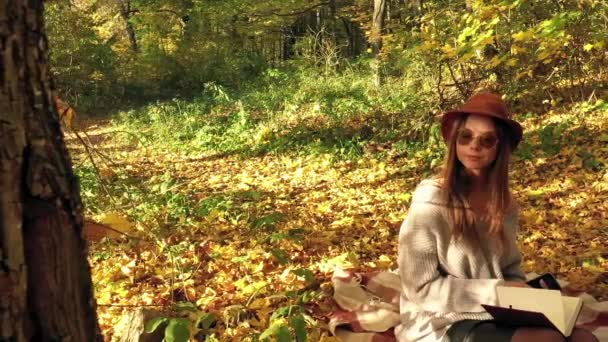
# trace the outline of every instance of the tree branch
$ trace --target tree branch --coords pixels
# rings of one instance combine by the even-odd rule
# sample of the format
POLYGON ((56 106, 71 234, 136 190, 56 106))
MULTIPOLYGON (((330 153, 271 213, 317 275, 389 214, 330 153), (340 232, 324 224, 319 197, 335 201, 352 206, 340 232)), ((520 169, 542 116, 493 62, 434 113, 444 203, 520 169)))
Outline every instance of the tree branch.
MULTIPOLYGON (((152 11, 159 13, 164 12, 172 14, 178 18, 182 24, 182 26, 185 26, 187 21, 188 21, 188 16, 186 15, 180 15, 177 11, 169 9, 158 9, 152 11)), ((133 9, 126 12, 129 17, 135 14, 141 13, 142 12, 138 9, 133 9)))
POLYGON ((175 15, 176 16, 180 18, 183 17, 180 14, 173 10, 169 9, 158 9, 160 10, 156 10, 156 12, 167 12, 175 15))
POLYGON ((328 2, 321 2, 299 11, 284 13, 277 12, 273 10, 269 12, 262 14, 254 13, 249 16, 256 17, 263 17, 274 16, 285 17, 296 16, 304 14, 316 8, 328 5, 330 4, 329 0, 328 2))

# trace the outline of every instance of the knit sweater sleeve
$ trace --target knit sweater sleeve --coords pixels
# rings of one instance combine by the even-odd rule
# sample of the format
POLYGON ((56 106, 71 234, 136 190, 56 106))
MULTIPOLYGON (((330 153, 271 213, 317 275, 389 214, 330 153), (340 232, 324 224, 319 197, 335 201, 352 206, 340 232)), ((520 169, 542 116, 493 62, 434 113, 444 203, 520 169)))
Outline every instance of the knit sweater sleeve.
POLYGON ((409 301, 413 302, 424 311, 437 312, 483 312, 484 310, 481 304, 497 305, 496 287, 504 281, 497 279, 469 279, 457 278, 444 272, 440 272, 438 251, 441 235, 450 231, 440 211, 440 206, 417 201, 415 193, 412 205, 405 220, 402 224, 399 237, 398 260, 402 291, 409 301))

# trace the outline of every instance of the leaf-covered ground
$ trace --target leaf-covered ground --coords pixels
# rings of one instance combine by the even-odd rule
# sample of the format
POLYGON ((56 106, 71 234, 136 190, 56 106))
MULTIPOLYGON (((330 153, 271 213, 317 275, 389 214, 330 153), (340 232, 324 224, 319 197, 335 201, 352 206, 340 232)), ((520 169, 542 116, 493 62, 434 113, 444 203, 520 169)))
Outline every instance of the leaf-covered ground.
MULTIPOLYGON (((128 238, 113 236, 91 244, 90 255, 101 324, 107 338, 113 334, 115 325, 123 312, 141 306, 165 310, 168 314, 187 318, 192 335, 206 336, 208 340, 253 340, 270 327, 266 334, 281 334, 279 327, 302 334, 301 322, 292 317, 304 318, 310 340, 331 340, 326 327, 326 315, 333 309, 329 279, 335 266, 352 267, 362 270, 395 268, 397 229, 407 213, 412 190, 420 180, 432 174, 426 153, 400 153, 389 146, 369 149, 359 158, 346 161, 322 154, 303 156, 296 153, 253 157, 234 155, 195 155, 187 151, 163 150, 140 144, 116 143, 115 128, 109 125, 90 126, 88 132, 98 170, 92 168, 81 144, 72 137, 69 141, 75 163, 81 171, 83 197, 88 205, 87 216, 106 223, 132 237, 128 238), (97 172, 102 181, 100 186, 90 179, 97 172)), ((608 300, 608 113, 575 108, 569 113, 525 118, 526 141, 512 164, 512 186, 522 208, 520 241, 526 271, 553 272, 600 299, 608 300)))

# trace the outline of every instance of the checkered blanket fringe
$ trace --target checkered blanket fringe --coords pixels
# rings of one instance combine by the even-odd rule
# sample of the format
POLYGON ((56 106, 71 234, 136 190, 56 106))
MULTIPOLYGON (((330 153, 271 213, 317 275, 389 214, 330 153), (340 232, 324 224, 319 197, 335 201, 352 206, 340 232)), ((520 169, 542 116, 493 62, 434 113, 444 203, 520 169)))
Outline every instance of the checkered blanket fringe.
MULTIPOLYGON (((386 271, 363 273, 358 273, 346 270, 336 269, 332 278, 334 289, 334 299, 340 309, 332 313, 329 324, 330 331, 344 342, 392 342, 396 341, 393 328, 399 323, 399 298, 400 280, 398 274, 386 271)), ((599 302, 590 295, 569 289, 566 282, 558 280, 567 295, 583 298, 584 305, 577 322, 577 327, 583 327, 593 332, 601 342, 608 342, 608 301, 599 302)), ((531 273, 526 276, 531 279, 538 275, 531 273)))

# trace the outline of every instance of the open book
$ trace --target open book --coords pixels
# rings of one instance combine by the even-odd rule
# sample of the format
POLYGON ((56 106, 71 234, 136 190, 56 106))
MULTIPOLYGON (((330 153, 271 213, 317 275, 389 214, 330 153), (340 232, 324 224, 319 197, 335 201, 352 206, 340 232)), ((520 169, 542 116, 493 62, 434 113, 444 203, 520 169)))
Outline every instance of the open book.
POLYGON ((535 326, 552 328, 558 330, 566 337, 570 336, 582 307, 583 302, 580 298, 574 297, 562 296, 560 292, 556 290, 498 286, 497 291, 499 306, 482 305, 487 312, 496 320, 510 325, 519 326, 535 326))

